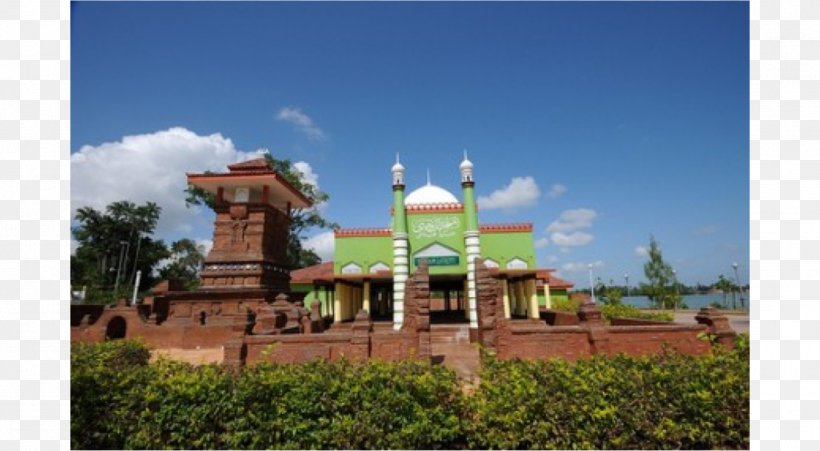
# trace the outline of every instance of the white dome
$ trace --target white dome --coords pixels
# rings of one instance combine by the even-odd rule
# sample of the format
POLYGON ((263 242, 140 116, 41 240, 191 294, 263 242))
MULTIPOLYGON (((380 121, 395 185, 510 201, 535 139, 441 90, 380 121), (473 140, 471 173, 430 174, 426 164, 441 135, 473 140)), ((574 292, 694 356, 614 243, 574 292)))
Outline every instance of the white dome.
POLYGON ((405 199, 405 205, 441 204, 459 203, 458 199, 450 192, 435 185, 429 184, 412 191, 405 199))

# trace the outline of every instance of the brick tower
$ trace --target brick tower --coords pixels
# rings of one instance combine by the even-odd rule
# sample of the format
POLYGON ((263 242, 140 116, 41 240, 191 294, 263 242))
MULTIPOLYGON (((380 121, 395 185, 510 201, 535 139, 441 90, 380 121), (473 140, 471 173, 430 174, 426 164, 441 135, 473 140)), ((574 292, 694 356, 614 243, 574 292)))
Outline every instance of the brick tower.
POLYGON ((216 214, 212 249, 206 258, 202 272, 200 290, 260 289, 281 292, 289 291, 289 270, 286 257, 289 235, 290 213, 292 208, 305 208, 313 205, 309 199, 273 169, 263 157, 230 165, 228 173, 187 174, 188 184, 199 187, 215 197, 214 209, 216 214))

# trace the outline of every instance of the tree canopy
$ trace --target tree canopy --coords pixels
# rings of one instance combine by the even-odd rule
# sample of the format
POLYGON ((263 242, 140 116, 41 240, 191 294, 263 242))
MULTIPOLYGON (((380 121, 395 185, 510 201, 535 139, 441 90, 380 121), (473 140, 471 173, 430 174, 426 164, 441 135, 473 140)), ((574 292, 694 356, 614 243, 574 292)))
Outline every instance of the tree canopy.
POLYGON ((679 307, 682 299, 679 293, 674 290, 677 280, 674 272, 671 266, 664 261, 660 247, 654 236, 651 236, 648 254, 649 259, 644 265, 644 273, 649 283, 642 287, 642 288, 653 304, 659 308, 668 308, 679 307))
MULTIPOLYGON (((289 229, 288 255, 288 265, 295 269, 309 266, 320 263, 321 259, 313 250, 304 248, 302 242, 308 230, 315 229, 338 228, 337 224, 324 218, 317 206, 328 201, 329 195, 314 185, 305 181, 302 174, 289 159, 277 159, 269 154, 265 154, 265 158, 274 170, 281 175, 290 183, 313 201, 314 206, 309 208, 295 209, 291 210, 291 221, 289 229)), ((186 190, 186 205, 206 205, 213 208, 215 200, 213 195, 195 186, 189 186, 186 190)))
POLYGON ((107 292, 107 298, 98 300, 105 302, 113 300, 115 287, 122 296, 133 286, 137 271, 142 271, 140 289, 143 290, 153 285, 156 280, 152 273, 158 262, 168 257, 169 252, 162 240, 154 240, 152 236, 162 209, 157 204, 148 202, 140 206, 128 201, 119 201, 109 204, 102 212, 90 207, 79 208, 74 218, 80 224, 71 231, 79 245, 71 261, 72 284, 76 286, 86 286, 90 297, 94 298, 97 293, 107 292))
POLYGON ((170 247, 170 262, 159 271, 160 280, 176 280, 180 281, 185 285, 186 289, 195 289, 199 284, 199 274, 205 258, 205 248, 192 240, 186 238, 173 242, 170 247))

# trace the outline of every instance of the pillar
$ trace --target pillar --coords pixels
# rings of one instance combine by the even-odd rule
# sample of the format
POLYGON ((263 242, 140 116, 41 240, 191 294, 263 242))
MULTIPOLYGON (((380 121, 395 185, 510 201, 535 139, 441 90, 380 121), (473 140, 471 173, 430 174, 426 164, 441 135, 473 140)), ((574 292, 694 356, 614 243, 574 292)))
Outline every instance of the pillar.
POLYGON ((545 280, 543 285, 544 293, 546 308, 551 309, 552 307, 550 288, 547 280, 545 280))
POLYGON ((538 305, 537 287, 535 278, 529 278, 527 282, 529 297, 529 315, 528 315, 530 319, 540 319, 539 304, 538 305))
POLYGON ((334 306, 333 311, 334 319, 334 323, 339 323, 343 320, 342 315, 342 304, 341 306, 342 299, 342 295, 343 285, 338 282, 335 284, 334 297, 334 306))
POLYGON ((365 279, 364 283, 363 292, 362 308, 370 314, 370 292, 371 284, 370 280, 365 279))
POLYGON ((508 280, 505 278, 501 279, 503 291, 503 298, 504 316, 507 320, 511 318, 509 287, 508 280))

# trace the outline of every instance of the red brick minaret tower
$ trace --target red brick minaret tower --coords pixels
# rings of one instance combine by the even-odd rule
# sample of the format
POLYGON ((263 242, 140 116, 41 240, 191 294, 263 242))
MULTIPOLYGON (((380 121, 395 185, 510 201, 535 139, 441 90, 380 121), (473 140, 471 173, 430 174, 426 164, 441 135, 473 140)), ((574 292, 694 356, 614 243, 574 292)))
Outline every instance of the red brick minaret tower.
POLYGON ((311 201, 271 167, 263 157, 227 166, 230 172, 222 173, 188 174, 188 183, 214 195, 216 218, 214 228, 213 247, 206 259, 201 275, 201 290, 263 289, 278 292, 289 292, 289 270, 286 255, 289 236, 290 213, 292 208, 306 208, 312 205, 311 201))

